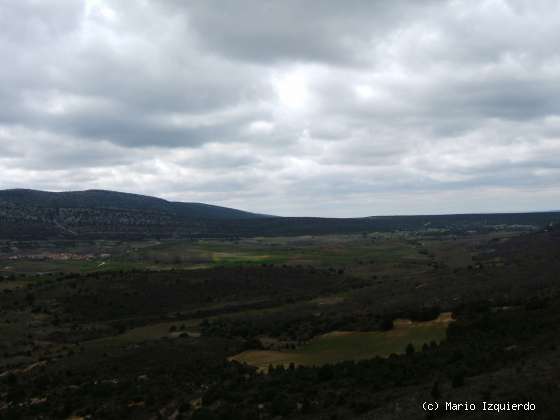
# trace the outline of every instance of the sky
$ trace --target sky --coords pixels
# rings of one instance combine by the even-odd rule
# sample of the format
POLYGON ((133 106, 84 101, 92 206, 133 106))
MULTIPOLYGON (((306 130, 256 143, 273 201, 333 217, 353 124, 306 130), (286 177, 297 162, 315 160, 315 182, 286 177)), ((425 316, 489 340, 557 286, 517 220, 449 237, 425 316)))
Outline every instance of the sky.
POLYGON ((172 200, 203 202, 275 215, 346 217, 375 215, 560 210, 560 2, 533 0, 442 1, 273 0, 0 0, 0 188, 32 188, 52 191, 106 189, 152 195, 172 200))

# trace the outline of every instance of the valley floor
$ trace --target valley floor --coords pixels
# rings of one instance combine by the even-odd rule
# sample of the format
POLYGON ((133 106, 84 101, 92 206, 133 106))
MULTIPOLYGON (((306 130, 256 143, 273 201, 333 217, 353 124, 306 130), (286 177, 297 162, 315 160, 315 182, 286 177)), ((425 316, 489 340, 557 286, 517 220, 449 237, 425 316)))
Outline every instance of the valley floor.
MULTIPOLYGON (((6 242, 1 247, 0 314, 0 417, 19 419, 81 418, 188 419, 345 419, 350 418, 405 419, 430 418, 422 407, 423 402, 468 401, 533 402, 537 411, 515 414, 522 418, 554 419, 557 414, 560 391, 556 379, 560 373, 560 283, 560 233, 555 229, 532 233, 507 232, 444 234, 432 232, 337 235, 220 240, 113 242, 6 242)), ((489 414, 482 411, 440 412, 435 413, 442 418, 461 416, 484 418, 489 414)), ((510 418, 511 412, 498 415, 510 418)))

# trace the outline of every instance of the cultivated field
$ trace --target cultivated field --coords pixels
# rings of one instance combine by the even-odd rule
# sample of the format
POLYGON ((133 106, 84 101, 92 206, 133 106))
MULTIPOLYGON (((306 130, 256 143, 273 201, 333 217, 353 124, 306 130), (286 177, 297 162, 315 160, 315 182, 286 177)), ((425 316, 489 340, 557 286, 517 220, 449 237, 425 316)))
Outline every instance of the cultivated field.
POLYGON ((395 320, 393 329, 385 332, 379 331, 364 332, 358 331, 334 331, 314 338, 295 350, 285 351, 249 350, 234 356, 231 359, 257 367, 259 370, 266 371, 270 365, 275 366, 282 365, 288 368, 289 364, 308 366, 317 366, 351 360, 355 361, 377 357, 386 357, 392 354, 401 354, 406 351, 406 347, 410 344, 416 349, 421 349, 424 344, 439 343, 445 339, 447 327, 452 320, 451 313, 442 313, 436 320, 421 322, 415 322, 408 320, 395 320))

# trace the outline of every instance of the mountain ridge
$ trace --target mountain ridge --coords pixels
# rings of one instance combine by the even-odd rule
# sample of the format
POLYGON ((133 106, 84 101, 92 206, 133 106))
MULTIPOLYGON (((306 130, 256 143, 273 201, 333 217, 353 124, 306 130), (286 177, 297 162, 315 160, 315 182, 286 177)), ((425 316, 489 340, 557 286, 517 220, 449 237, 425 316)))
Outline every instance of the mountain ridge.
POLYGON ((156 197, 138 194, 98 189, 94 189, 79 191, 66 191, 56 192, 28 189, 6 189, 0 191, 0 201, 6 202, 22 206, 28 206, 42 208, 81 208, 123 210, 152 211, 168 213, 180 217, 195 219, 248 219, 274 216, 259 214, 227 207, 195 202, 187 202, 171 201, 156 197))
POLYGON ((531 230, 547 228, 552 223, 560 223, 560 212, 429 215, 394 216, 377 216, 357 218, 285 217, 262 215, 229 208, 200 203, 173 202, 154 197, 104 190, 53 192, 24 189, 0 190, 0 240, 85 239, 136 240, 146 239, 217 238, 230 238, 268 236, 289 236, 383 232, 399 232, 430 231, 433 235, 454 234, 508 230, 531 230))

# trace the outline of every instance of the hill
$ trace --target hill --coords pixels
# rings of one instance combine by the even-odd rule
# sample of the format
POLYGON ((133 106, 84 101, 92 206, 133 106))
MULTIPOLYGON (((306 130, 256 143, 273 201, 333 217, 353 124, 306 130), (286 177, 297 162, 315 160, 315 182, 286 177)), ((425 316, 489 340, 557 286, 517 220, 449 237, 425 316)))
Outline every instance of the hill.
POLYGON ((26 189, 9 189, 0 191, 0 202, 10 203, 19 206, 59 209, 66 208, 112 209, 127 210, 161 212, 181 217, 199 219, 247 219, 265 217, 261 215, 234 209, 201 203, 183 202, 172 202, 159 198, 143 195, 102 190, 94 190, 63 192, 50 192, 26 189))
POLYGON ((65 192, 48 192, 32 190, 17 189, 0 191, 0 239, 15 240, 33 240, 63 238, 131 240, 154 238, 198 238, 305 235, 373 232, 424 231, 433 235, 466 232, 486 232, 496 230, 528 230, 541 229, 551 224, 560 222, 560 212, 435 215, 391 216, 356 218, 280 217, 269 216, 201 203, 173 202, 158 198, 134 194, 100 190, 65 192))

